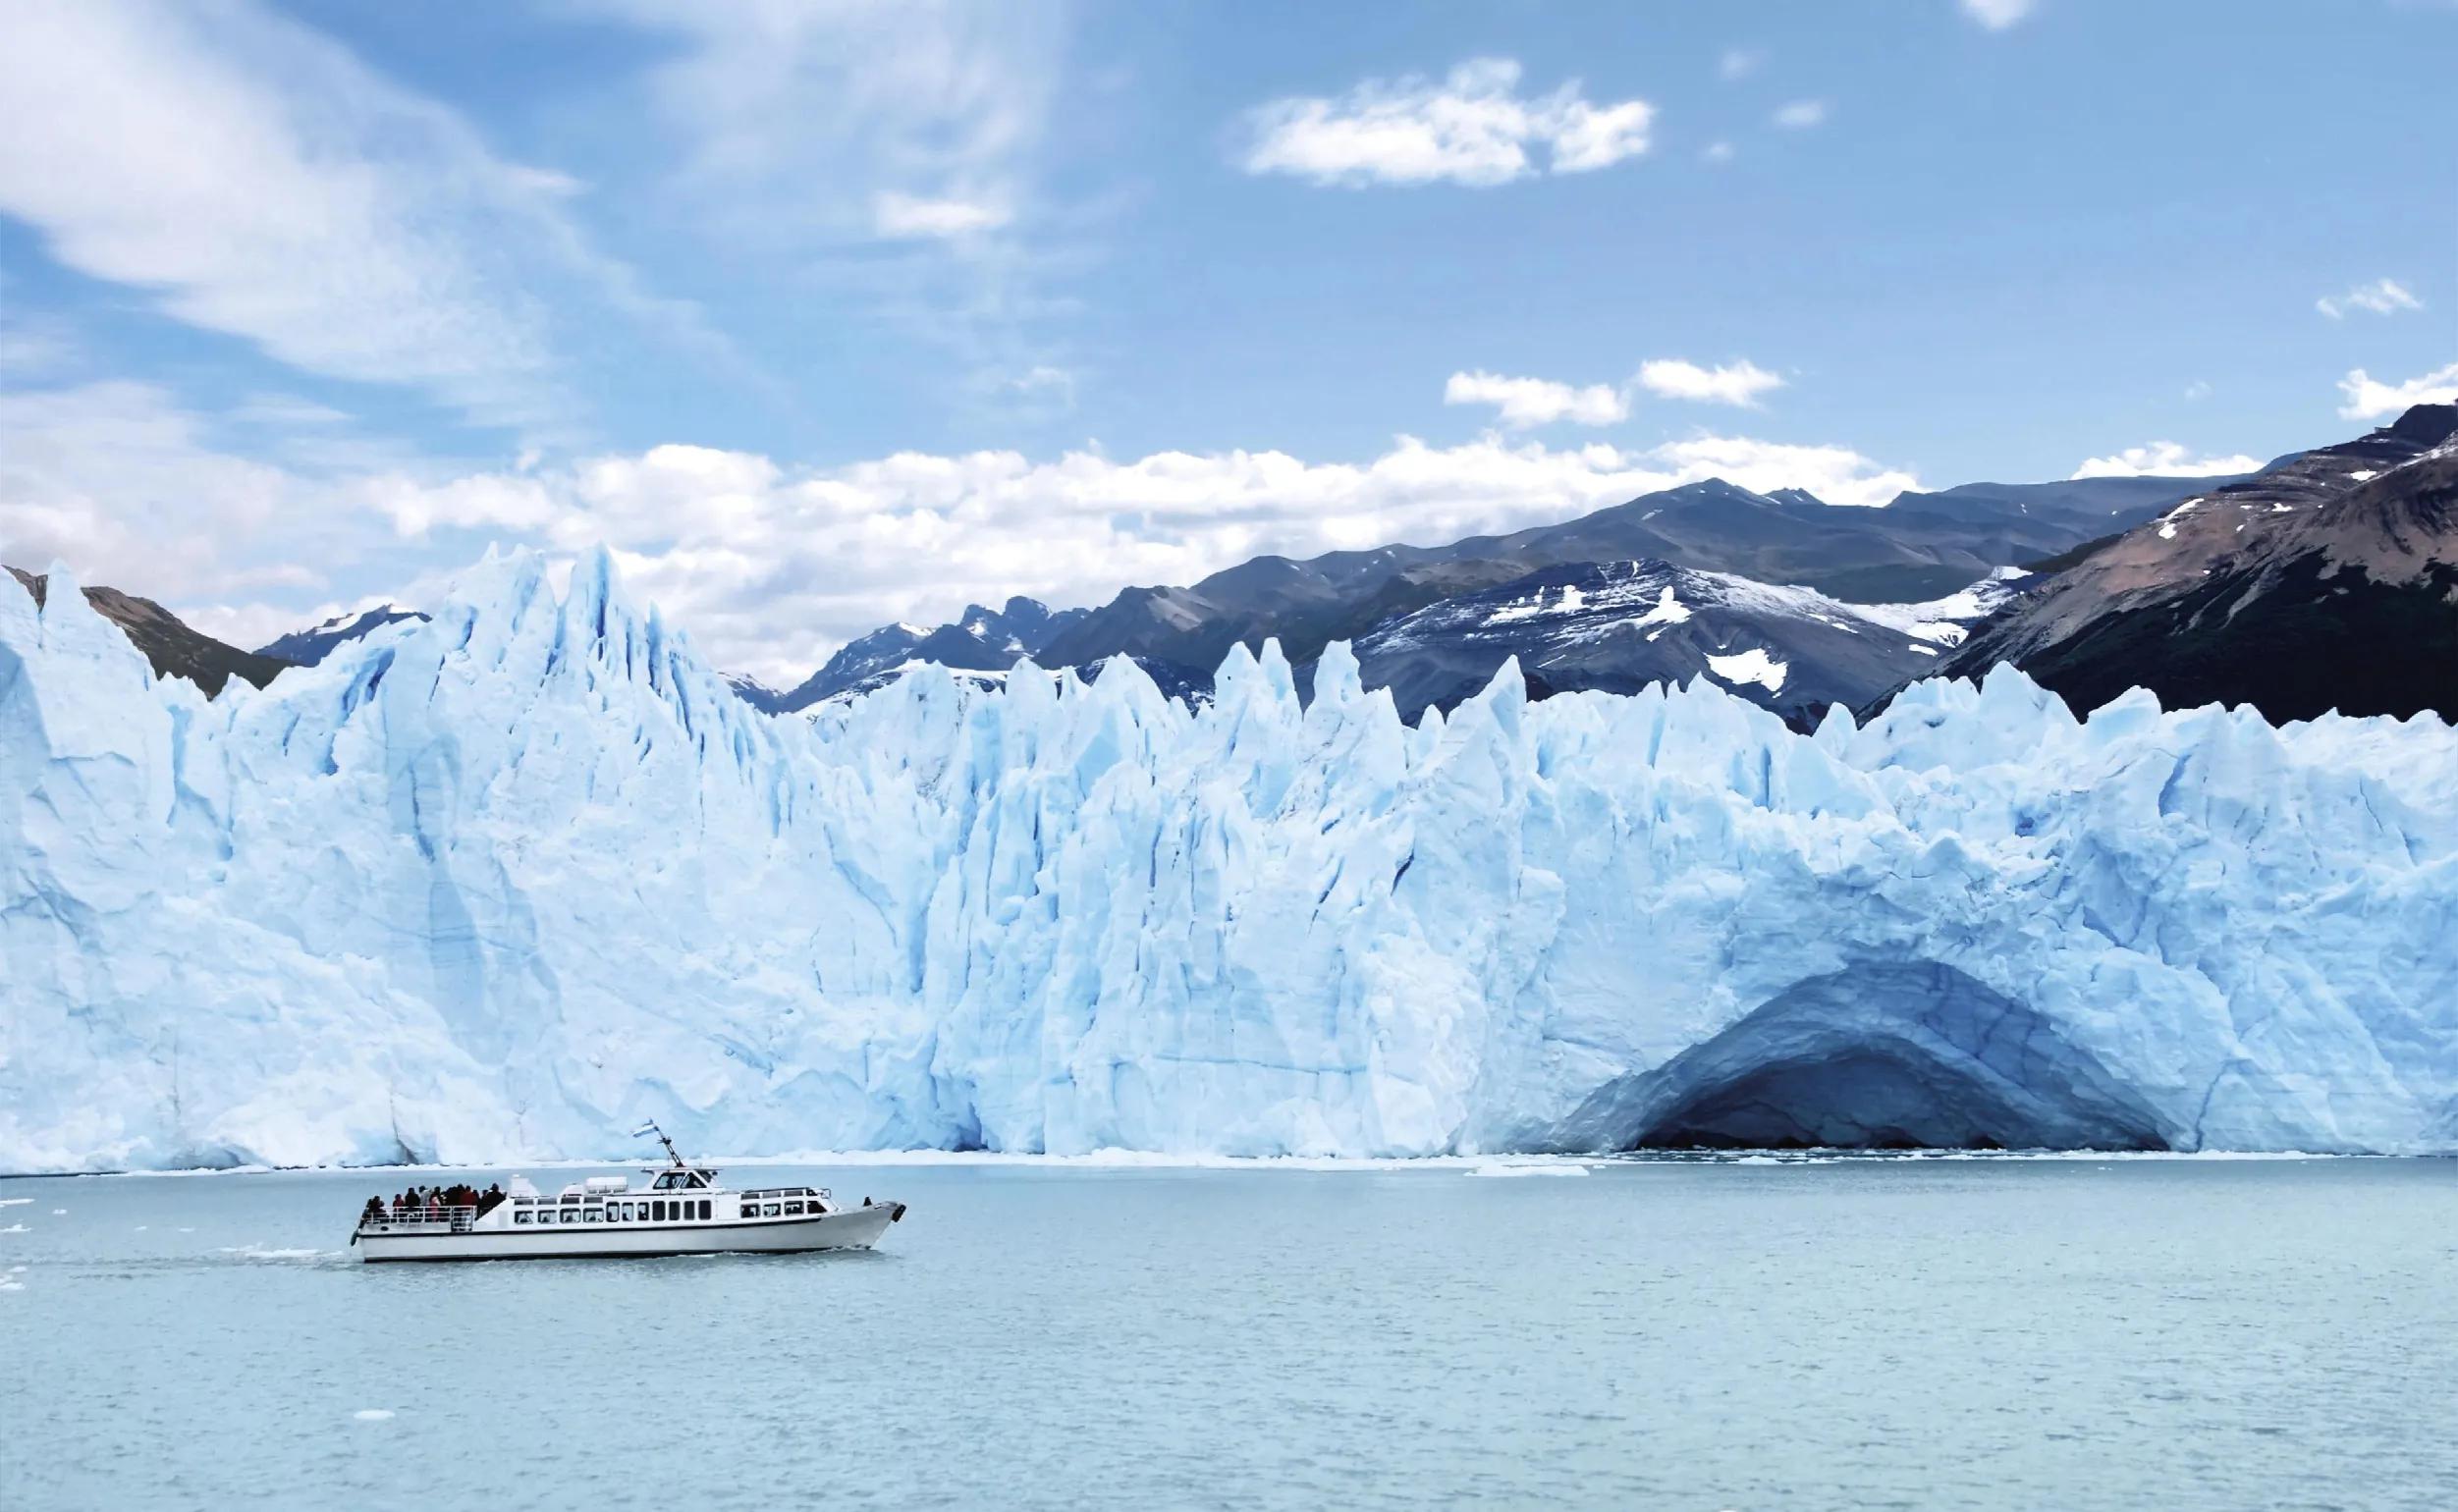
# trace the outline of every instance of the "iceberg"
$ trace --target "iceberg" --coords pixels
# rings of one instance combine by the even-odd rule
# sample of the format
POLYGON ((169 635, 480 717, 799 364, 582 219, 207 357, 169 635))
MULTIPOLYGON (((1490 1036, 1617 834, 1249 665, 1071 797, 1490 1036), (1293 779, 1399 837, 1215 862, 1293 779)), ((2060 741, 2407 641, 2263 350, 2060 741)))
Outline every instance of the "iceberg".
POLYGON ((2269 725, 2244 709, 2164 710, 2139 692, 2080 719, 2014 670, 1914 686, 1864 727, 1838 711, 1806 736, 1710 682, 1528 702, 1515 665, 1452 713, 1406 726, 1335 644, 1302 703, 1278 647, 1230 653, 1207 707, 1169 700, 1132 663, 974 687, 932 666, 812 717, 772 717, 744 705, 676 628, 627 597, 601 551, 557 594, 538 556, 488 554, 439 608, 213 701, 150 669, 80 592, 0 586, 0 1170, 603 1158, 645 1117, 708 1152, 894 1149, 1390 1157, 1604 1151, 1659 1144, 1823 1144, 2417 1152, 2458 1149, 2458 739, 2431 718, 2269 725))

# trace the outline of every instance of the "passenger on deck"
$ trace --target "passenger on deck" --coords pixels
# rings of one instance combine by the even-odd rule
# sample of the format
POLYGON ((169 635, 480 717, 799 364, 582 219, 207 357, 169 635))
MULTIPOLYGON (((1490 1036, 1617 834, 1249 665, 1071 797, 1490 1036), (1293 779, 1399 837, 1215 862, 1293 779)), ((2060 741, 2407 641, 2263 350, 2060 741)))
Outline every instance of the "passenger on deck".
POLYGON ((369 1197, 361 1215, 361 1224, 381 1223, 385 1218, 386 1213, 383 1198, 380 1195, 369 1197))

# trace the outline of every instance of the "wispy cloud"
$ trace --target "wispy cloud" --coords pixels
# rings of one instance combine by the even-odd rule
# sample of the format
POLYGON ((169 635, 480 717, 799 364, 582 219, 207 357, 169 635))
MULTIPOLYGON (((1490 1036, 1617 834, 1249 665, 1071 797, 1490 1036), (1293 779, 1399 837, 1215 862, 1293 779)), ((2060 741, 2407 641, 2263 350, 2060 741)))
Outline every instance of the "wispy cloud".
POLYGON ((1418 77, 1365 81, 1340 97, 1284 97, 1248 112, 1238 163, 1249 174, 1289 174, 1326 186, 1409 185, 1445 182, 1475 187, 1497 186, 1541 173, 1579 173, 1601 169, 1648 151, 1655 106, 1639 98, 1598 105, 1587 100, 1574 81, 1540 98, 1520 95, 1520 64, 1508 59, 1485 58, 1462 63, 1441 81, 1418 77))
POLYGON ((923 238, 956 238, 1000 229, 1012 219, 1005 207, 956 198, 927 199, 892 191, 879 194, 874 201, 874 223, 880 236, 893 239, 923 238))
POLYGON ((1757 49, 1734 47, 1724 50, 1719 61, 1719 77, 1725 81, 1736 81, 1755 73, 1764 62, 1765 54, 1757 49))
POLYGON ((1594 427, 1617 422, 1627 417, 1629 404, 1621 393, 1608 384, 1577 387, 1561 382, 1529 377, 1508 377, 1481 371, 1453 373, 1447 382, 1444 397, 1445 405, 1489 405, 1496 407, 1501 424, 1513 429, 1525 429, 1565 420, 1594 427))
POLYGON ((2169 476, 2190 477, 2249 473, 2261 468, 2261 460, 2246 455, 2195 455, 2190 449, 2169 441, 2156 441, 2147 445, 2127 448, 2109 456, 2087 459, 2071 475, 2075 479, 2119 476, 2169 476))
POLYGON ((1829 107, 1823 99, 1805 99, 1788 103, 1778 108, 1772 117, 1774 124, 1781 128, 1792 130, 1812 129, 1821 125, 1828 119, 1829 107))
POLYGON ((576 418, 559 378, 551 314, 530 293, 531 273, 549 268, 599 311, 611 306, 689 347, 721 348, 689 307, 646 296, 630 270, 596 252, 565 213, 570 180, 496 156, 457 114, 374 75, 340 45, 244 0, 202 9, 95 2, 15 8, 0 54, 0 209, 32 225, 56 259, 84 275, 140 289, 171 318, 251 342, 280 361, 316 375, 419 388, 485 423, 553 431, 576 418))
POLYGON ((2364 368, 2352 370, 2338 383, 2345 401, 2339 410, 2341 417, 2359 420, 2373 420, 2391 417, 2419 404, 2458 404, 2458 361, 2402 383, 2385 383, 2373 379, 2364 368))
POLYGON ((965 405, 1010 405, 1009 375, 1065 361, 1061 331, 1075 307, 1055 291, 1098 257, 1097 213, 1054 200, 1041 180, 1052 115, 1073 80, 1066 67, 1069 21, 1065 7, 920 0, 671 5, 659 0, 566 0, 669 43, 672 54, 648 75, 645 107, 655 116, 665 156, 646 165, 658 193, 728 257, 774 281, 778 297, 823 297, 949 352, 966 376, 952 392, 965 405))
POLYGON ((2036 0, 1958 0, 1963 13, 1989 30, 2002 30, 2013 27, 2031 15, 2035 8, 2036 0))
POLYGON ((1712 165, 1721 165, 1730 163, 1735 155, 1735 148, 1729 140, 1719 139, 1709 143, 1701 152, 1702 160, 1712 165))
POLYGON ((2423 309, 2424 305, 2408 289, 2387 277, 2355 286, 2337 295, 2323 297, 2316 300, 2316 309, 2332 320, 2341 319, 2351 311, 2366 311, 2382 315, 2423 309))
POLYGON ((1784 386, 1785 379, 1747 360, 1707 368, 1681 359, 1656 359, 1643 363, 1637 381, 1650 392, 1661 397, 1686 401, 1721 404, 1743 407, 1759 407, 1759 396, 1784 386))

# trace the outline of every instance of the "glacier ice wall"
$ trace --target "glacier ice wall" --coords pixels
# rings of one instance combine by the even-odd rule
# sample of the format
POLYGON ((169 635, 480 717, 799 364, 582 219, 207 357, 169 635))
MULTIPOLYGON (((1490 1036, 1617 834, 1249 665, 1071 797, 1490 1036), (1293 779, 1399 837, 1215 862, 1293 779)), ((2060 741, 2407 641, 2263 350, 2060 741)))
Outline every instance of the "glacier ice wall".
POLYGON ((2328 721, 2274 729, 2247 711, 2164 712, 2136 694, 2082 722, 2016 673, 1913 688, 1866 729, 1838 715, 1809 737, 1711 686, 1525 702, 1513 669, 1452 715, 1406 728, 1336 646, 1302 708, 1279 653, 1231 655, 1211 707, 1188 713, 1130 667, 976 692, 929 670, 815 721, 766 718, 737 701, 678 632, 627 601, 601 554, 557 597, 534 556, 489 557, 431 622, 396 624, 323 662, 210 702, 146 664, 76 592, 0 587, 0 1169, 608 1155, 648 1115, 699 1150, 746 1153, 880 1146, 1397 1154, 1778 1137, 2411 1152, 2458 1145, 2458 735, 2436 722, 2328 721))

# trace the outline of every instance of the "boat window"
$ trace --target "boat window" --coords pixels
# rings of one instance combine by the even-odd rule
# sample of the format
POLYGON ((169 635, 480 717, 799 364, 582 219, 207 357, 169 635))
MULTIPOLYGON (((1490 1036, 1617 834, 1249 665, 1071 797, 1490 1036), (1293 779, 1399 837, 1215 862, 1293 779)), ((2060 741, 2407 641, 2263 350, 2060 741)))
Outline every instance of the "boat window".
POLYGON ((531 1214, 527 1211, 516 1211, 513 1221, 517 1224, 528 1224, 531 1220, 531 1214))
POLYGON ((784 1214, 789 1216, 801 1215, 804 1210, 804 1204, 799 1201, 789 1201, 784 1206, 784 1214))
POLYGON ((705 1220, 710 1219, 712 1215, 713 1206, 710 1200, 702 1199, 697 1204, 697 1215, 700 1219, 705 1220))
POLYGON ((772 1202, 764 1205, 762 1211, 762 1216, 776 1216, 780 1215, 780 1209, 779 1204, 772 1202))
POLYGON ((583 1211, 582 1221, 593 1223, 601 1220, 601 1210, 593 1207, 583 1211))

